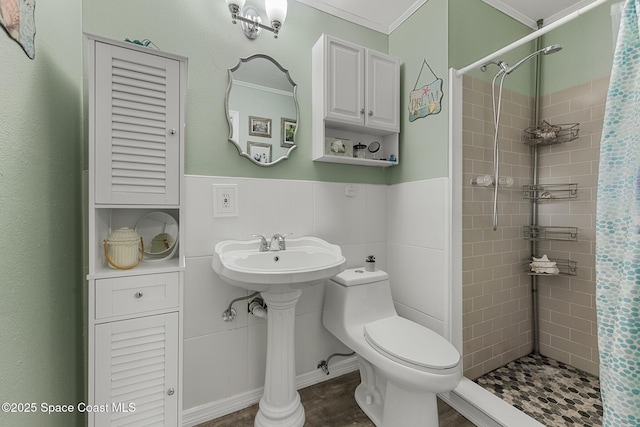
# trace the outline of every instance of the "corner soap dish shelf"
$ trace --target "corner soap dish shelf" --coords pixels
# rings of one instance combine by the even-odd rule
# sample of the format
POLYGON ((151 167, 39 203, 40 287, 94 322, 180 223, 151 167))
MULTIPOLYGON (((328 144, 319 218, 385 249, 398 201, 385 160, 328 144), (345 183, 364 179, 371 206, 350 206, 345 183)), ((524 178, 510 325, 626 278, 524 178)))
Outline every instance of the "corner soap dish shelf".
POLYGON ((541 146, 563 143, 572 141, 578 138, 579 128, 579 123, 561 124, 553 125, 543 120, 539 125, 525 129, 524 133, 526 145, 541 146))
POLYGON ((523 261, 524 270, 528 275, 535 276, 577 276, 577 262, 575 261, 564 259, 557 259, 553 258, 552 261, 556 262, 556 266, 559 270, 559 273, 555 274, 543 273, 538 273, 531 271, 530 263, 533 262, 531 258, 523 261))
POLYGON ((525 240, 536 241, 542 240, 565 241, 577 241, 578 229, 577 227, 547 226, 535 225, 530 225, 526 226, 523 226, 523 237, 525 240))
POLYGON ((523 195, 523 199, 527 200, 546 201, 562 199, 568 199, 577 198, 578 184, 574 183, 570 184, 549 184, 525 185, 522 187, 523 195))

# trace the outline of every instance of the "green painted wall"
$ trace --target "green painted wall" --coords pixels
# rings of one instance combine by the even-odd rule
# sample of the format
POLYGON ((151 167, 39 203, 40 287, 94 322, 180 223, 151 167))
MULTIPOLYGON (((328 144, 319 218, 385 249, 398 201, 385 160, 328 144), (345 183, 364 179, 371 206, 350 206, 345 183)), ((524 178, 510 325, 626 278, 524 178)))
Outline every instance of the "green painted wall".
MULTIPOLYGON (((572 87, 610 74, 613 54, 610 5, 619 0, 613 0, 596 8, 543 36, 542 46, 559 43, 565 48, 560 52, 543 58, 541 91, 543 95, 572 87)), ((460 69, 532 32, 530 28, 494 9, 480 0, 449 0, 449 66, 460 69)), ((523 93, 532 93, 533 87, 531 83, 534 77, 534 60, 505 79, 505 87, 523 93)), ((500 58, 508 63, 513 64, 535 50, 535 42, 530 42, 512 51, 500 58)), ((498 68, 491 66, 485 73, 475 70, 468 72, 470 76, 490 81, 498 68)))
POLYGON ((543 63, 542 73, 543 77, 541 89, 543 94, 551 93, 578 85, 610 75, 614 51, 613 42, 610 6, 619 0, 614 0, 599 6, 574 20, 543 36, 543 46, 558 43, 563 44, 563 50, 549 57, 543 63))
POLYGON ((448 36, 447 23, 447 0, 430 0, 389 36, 389 53, 401 59, 401 102, 400 165, 390 169, 389 184, 447 176, 448 166, 448 93, 447 40, 448 36), (410 122, 408 109, 410 92, 436 80, 436 76, 443 79, 443 92, 442 109, 440 113, 427 116, 410 122), (425 59, 434 73, 433 75, 426 65, 422 68, 425 59))
POLYGON ((67 426, 84 424, 78 413, 47 415, 40 412, 40 404, 75 404, 83 399, 83 379, 84 365, 82 329, 82 215, 81 184, 83 112, 81 98, 82 74, 81 0, 38 1, 36 9, 36 57, 30 61, 17 44, 0 29, 0 55, 2 59, 0 120, 0 271, 0 402, 37 403, 36 414, 0 412, 0 426, 67 426))
MULTIPOLYGON (((449 0, 449 26, 448 61, 450 67, 460 69, 510 44, 531 33, 532 29, 508 16, 479 0, 449 0)), ((510 75, 504 80, 504 87, 522 93, 529 93, 533 92, 534 61, 518 68, 518 72, 510 75)), ((530 42, 512 51, 497 59, 513 64, 535 50, 535 42, 530 42)), ((495 65, 490 65, 484 73, 478 69, 469 71, 470 76, 488 81, 492 80, 498 69, 495 65)))
MULTIPOLYGON (((225 1, 185 0, 181 1, 169 0, 83 0, 83 31, 115 39, 150 39, 163 50, 189 57, 189 76, 187 100, 186 173, 190 174, 271 178, 380 183, 387 183, 387 170, 379 168, 311 162, 311 48, 323 32, 384 52, 387 52, 387 36, 323 13, 294 1, 289 1, 288 18, 279 39, 275 40, 268 32, 253 40, 246 38, 237 25, 232 24, 225 1), (298 148, 293 151, 289 159, 271 167, 261 167, 238 155, 236 148, 227 141, 228 127, 224 111, 224 98, 227 85, 227 69, 237 64, 239 57, 246 57, 256 53, 263 53, 274 57, 289 73, 298 86, 301 119, 298 131, 298 148)), ((262 2, 256 2, 257 7, 262 7, 262 2)))

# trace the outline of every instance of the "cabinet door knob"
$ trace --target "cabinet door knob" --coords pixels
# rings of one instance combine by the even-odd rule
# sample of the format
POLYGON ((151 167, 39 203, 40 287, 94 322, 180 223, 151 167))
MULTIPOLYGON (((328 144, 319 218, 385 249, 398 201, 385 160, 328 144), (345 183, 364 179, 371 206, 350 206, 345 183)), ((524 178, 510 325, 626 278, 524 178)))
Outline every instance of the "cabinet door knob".
POLYGON ((370 110, 368 114, 371 118, 373 115, 373 111, 370 110))
POLYGON ((363 107, 360 112, 362 114, 366 113, 365 112, 365 110, 363 107))
POLYGON ((172 135, 175 135, 176 134, 176 130, 177 129, 173 128, 170 130, 170 134, 172 135))
POLYGON ((175 392, 174 388, 169 388, 167 392, 168 395, 171 396, 175 393, 175 392))
POLYGON ((135 297, 138 298, 142 298, 143 296, 143 292, 139 291, 135 293, 135 297))

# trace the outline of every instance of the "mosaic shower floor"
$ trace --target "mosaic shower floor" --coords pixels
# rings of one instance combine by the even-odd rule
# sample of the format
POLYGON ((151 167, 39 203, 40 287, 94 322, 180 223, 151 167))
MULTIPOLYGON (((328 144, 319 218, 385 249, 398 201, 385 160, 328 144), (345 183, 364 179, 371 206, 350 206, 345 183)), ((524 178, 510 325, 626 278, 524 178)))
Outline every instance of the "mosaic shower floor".
POLYGON ((475 380, 480 385, 513 406, 524 412, 546 426, 552 427, 561 426, 601 426, 603 411, 598 378, 557 361, 540 355, 529 354, 475 380))

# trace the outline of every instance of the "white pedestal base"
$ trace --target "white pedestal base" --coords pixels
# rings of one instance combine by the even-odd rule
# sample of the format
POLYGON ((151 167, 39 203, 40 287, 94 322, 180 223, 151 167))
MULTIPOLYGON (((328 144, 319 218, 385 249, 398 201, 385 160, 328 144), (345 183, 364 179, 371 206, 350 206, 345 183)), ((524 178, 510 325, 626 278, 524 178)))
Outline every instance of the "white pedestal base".
POLYGON ((295 368, 295 306, 302 293, 302 290, 293 290, 289 292, 275 293, 262 292, 262 296, 267 306, 268 312, 267 325, 268 329, 266 370, 264 392, 259 404, 259 410, 256 416, 254 424, 257 427, 303 427, 305 419, 305 414, 295 384, 296 375, 295 368))

